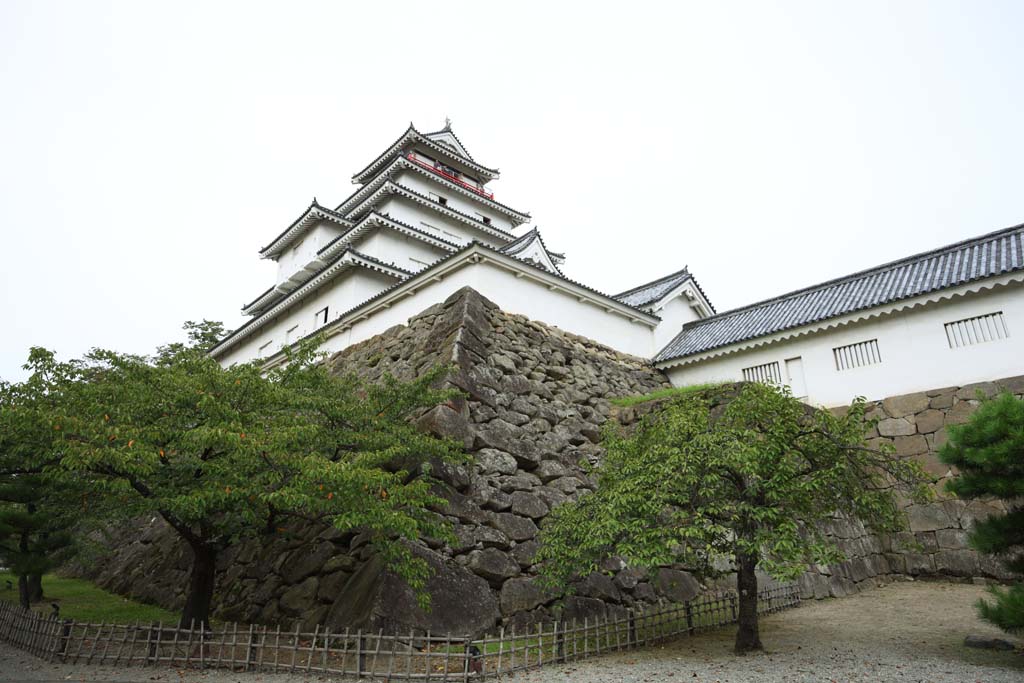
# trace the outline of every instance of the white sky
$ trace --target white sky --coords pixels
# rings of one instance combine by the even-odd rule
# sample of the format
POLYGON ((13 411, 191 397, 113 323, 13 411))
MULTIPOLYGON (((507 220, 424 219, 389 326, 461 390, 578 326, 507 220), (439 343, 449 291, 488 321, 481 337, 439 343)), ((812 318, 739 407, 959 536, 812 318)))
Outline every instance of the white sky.
POLYGON ((1024 221, 1024 40, 1024 2, 690 3, 419 3, 25 2, 5 0, 0 5, 0 326, 0 378, 18 379, 30 345, 47 346, 69 358, 95 345, 143 353, 177 337, 184 319, 220 319, 232 327, 243 321, 238 308, 272 283, 275 266, 255 253, 301 213, 313 196, 332 207, 354 190, 349 176, 386 148, 413 120, 422 131, 440 128, 446 114, 475 159, 504 173, 491 187, 503 203, 531 212, 552 250, 568 252, 567 274, 610 294, 688 265, 720 311, 923 250, 1024 221))

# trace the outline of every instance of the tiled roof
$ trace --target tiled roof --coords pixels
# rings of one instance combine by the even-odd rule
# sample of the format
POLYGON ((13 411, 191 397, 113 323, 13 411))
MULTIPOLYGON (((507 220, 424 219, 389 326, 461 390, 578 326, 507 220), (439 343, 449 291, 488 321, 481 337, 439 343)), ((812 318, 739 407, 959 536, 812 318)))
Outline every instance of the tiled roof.
POLYGON ((296 235, 304 231, 311 223, 307 219, 312 215, 326 218, 342 224, 352 225, 350 221, 343 215, 319 204, 315 197, 308 208, 294 221, 267 245, 260 250, 260 254, 264 256, 272 255, 273 251, 287 242, 295 239, 296 235))
POLYGON ((1024 224, 1022 224, 878 266, 873 268, 684 325, 681 331, 653 360, 659 362, 680 358, 810 324, 1010 272, 1024 270, 1024 224))
POLYGON ((685 268, 648 283, 638 286, 614 296, 614 298, 628 304, 641 308, 655 303, 688 280, 692 282, 714 314, 715 309, 709 298, 691 273, 685 268))
POLYGON ((689 270, 685 268, 679 271, 613 296, 617 299, 632 306, 645 306, 657 301, 691 277, 689 270))
POLYGON ((557 268, 559 262, 565 260, 564 254, 560 254, 550 251, 547 247, 540 233, 538 228, 534 227, 529 231, 499 249, 500 253, 512 256, 516 256, 527 249, 535 241, 539 242, 543 251, 547 254, 555 271, 561 274, 561 271, 557 268))
MULTIPOLYGON (((353 175, 353 181, 359 181, 369 179, 368 173, 375 170, 397 153, 408 140, 415 139, 434 149, 450 155, 468 165, 479 173, 492 179, 498 177, 500 171, 482 165, 470 158, 463 157, 447 147, 440 145, 415 129, 411 121, 409 126, 403 134, 382 153, 361 170, 353 175)), ((428 135, 446 132, 442 130, 428 135)))
MULTIPOLYGON (((400 281, 340 314, 337 318, 343 318, 352 312, 388 295, 401 286, 412 280, 424 280, 442 265, 462 256, 472 249, 478 249, 505 256, 501 251, 478 241, 472 241, 458 250, 445 255, 415 274, 411 273, 400 281)), ((610 296, 559 273, 550 273, 529 262, 516 259, 514 261, 536 269, 550 276, 571 284, 585 291, 611 301, 617 301, 610 296)), ((267 314, 264 313, 232 331, 210 350, 211 355, 221 349, 232 346, 237 340, 236 336, 250 327, 267 314)), ((656 320, 661 320, 657 315, 622 302, 617 302, 641 315, 656 320)), ((401 270, 392 264, 387 264, 349 249, 346 252, 354 253, 368 261, 374 261, 390 268, 401 270)), ((340 256, 329 265, 321 269, 314 277, 321 274, 340 260, 340 256)))

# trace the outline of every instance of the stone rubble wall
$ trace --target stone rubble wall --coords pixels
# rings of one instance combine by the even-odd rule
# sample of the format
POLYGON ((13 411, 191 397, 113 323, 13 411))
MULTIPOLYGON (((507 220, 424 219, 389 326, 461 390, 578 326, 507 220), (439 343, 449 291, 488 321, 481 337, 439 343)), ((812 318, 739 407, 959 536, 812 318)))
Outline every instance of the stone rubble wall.
MULTIPOLYGON (((979 396, 989 398, 1007 390, 1018 398, 1024 397, 1024 375, 960 387, 948 387, 872 401, 866 417, 878 419, 877 427, 869 431, 867 443, 875 448, 890 443, 898 456, 916 458, 932 479, 935 501, 925 504, 906 504, 908 531, 893 534, 874 534, 857 520, 837 517, 821 526, 845 556, 845 561, 833 565, 812 567, 798 580, 802 599, 817 599, 849 595, 869 586, 906 578, 939 578, 983 582, 1019 579, 996 560, 969 547, 968 534, 974 521, 1005 512, 1006 508, 1002 501, 966 501, 955 498, 946 491, 946 484, 957 472, 939 460, 938 452, 947 440, 947 426, 964 423, 980 404, 979 396)), ((663 401, 653 401, 616 411, 616 417, 622 425, 633 425, 645 415, 657 410, 663 401)), ((771 578, 763 574, 760 581, 771 585, 771 578)))
MULTIPOLYGON (((329 361, 337 373, 355 372, 372 382, 387 372, 407 380, 441 363, 454 365, 447 381, 466 395, 419 417, 422 428, 460 440, 475 459, 472 466, 434 468, 449 506, 437 512, 452 523, 457 542, 450 547, 430 540, 414 550, 435 570, 428 586, 434 600, 429 614, 418 609, 411 591, 383 568, 363 535, 307 526, 231 547, 218 561, 216 617, 246 622, 323 624, 332 628, 406 628, 458 633, 482 632, 499 624, 520 626, 550 618, 554 597, 539 587, 533 562, 538 525, 550 509, 594 487, 578 463, 600 459, 600 429, 611 413, 610 397, 642 394, 670 386, 666 377, 645 361, 521 316, 506 314, 473 290, 465 289, 400 326, 336 354, 329 361)), ((173 608, 182 605, 190 552, 155 518, 117 532, 113 555, 90 573, 103 587, 173 608)), ((615 578, 594 574, 562 606, 563 618, 602 616, 637 601, 693 597, 700 588, 688 574, 665 568, 652 582, 626 571, 615 578)))
MULTIPOLYGON (((407 380, 440 363, 454 367, 446 381, 465 395, 418 418, 422 428, 460 440, 475 458, 472 466, 434 468, 448 505, 436 512, 452 523, 457 542, 450 546, 428 539, 413 549, 435 571, 427 586, 434 599, 429 613, 419 609, 412 591, 383 567, 365 535, 306 525, 234 545, 219 559, 215 615, 220 619, 245 622, 321 624, 331 628, 375 628, 478 634, 500 625, 521 627, 559 615, 564 619, 619 615, 629 606, 667 600, 680 602, 694 597, 704 588, 681 567, 664 567, 652 577, 613 561, 581 582, 575 595, 558 601, 537 584, 534 560, 538 527, 551 508, 591 490, 595 483, 580 469, 580 461, 595 462, 601 458, 600 429, 609 418, 628 425, 656 402, 633 408, 613 409, 610 398, 648 393, 669 386, 667 378, 645 361, 524 317, 506 313, 471 289, 464 289, 403 324, 336 354, 329 361, 337 373, 353 372, 373 381, 387 372, 407 380)), ((849 594, 865 581, 885 580, 898 574, 1005 578, 996 564, 966 548, 965 531, 971 520, 1000 508, 945 499, 935 504, 909 510, 913 533, 886 539, 871 535, 855 522, 836 520, 828 527, 849 560, 836 566, 816 568, 800 580, 804 598, 849 594)), ((82 571, 110 590, 176 609, 183 604, 190 551, 155 517, 117 530, 109 542, 113 552, 98 565, 82 571)), ((934 453, 944 441, 944 425, 963 421, 976 405, 972 386, 886 399, 875 408, 883 418, 873 439, 891 439, 898 452, 920 456, 938 481, 950 475, 937 465, 934 453)), ((1004 385, 1021 394, 1022 378, 979 387, 989 394, 1004 385)))
POLYGON ((947 426, 965 423, 980 403, 979 395, 988 399, 1006 390, 1021 399, 1024 394, 1024 375, 957 387, 948 387, 887 398, 874 402, 867 415, 878 419, 877 427, 868 434, 868 445, 892 444, 897 455, 916 458, 932 479, 936 500, 927 504, 908 504, 906 508, 909 531, 893 534, 872 534, 855 520, 837 519, 827 525, 827 531, 847 557, 847 561, 837 565, 815 568, 800 578, 802 598, 837 597, 857 592, 865 581, 868 585, 897 577, 941 578, 982 582, 1019 579, 993 557, 976 552, 968 545, 968 534, 974 521, 1006 512, 1003 501, 960 500, 946 492, 946 484, 957 472, 939 460, 938 453, 947 440, 947 426))

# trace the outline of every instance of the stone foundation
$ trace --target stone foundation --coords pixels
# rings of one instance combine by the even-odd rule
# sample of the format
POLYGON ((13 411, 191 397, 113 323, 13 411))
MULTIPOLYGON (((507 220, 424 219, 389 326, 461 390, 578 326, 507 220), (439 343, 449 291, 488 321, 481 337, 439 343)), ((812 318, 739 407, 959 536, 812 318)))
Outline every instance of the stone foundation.
MULTIPOLYGON (((409 321, 335 355, 329 362, 338 373, 354 372, 372 381, 389 372, 406 380, 440 363, 455 366, 447 381, 466 395, 420 417, 422 428, 459 439, 474 456, 473 466, 437 468, 440 491, 450 503, 436 512, 452 523, 458 541, 452 547, 426 540, 414 550, 436 571, 427 588, 435 597, 431 612, 420 611, 410 590, 381 566, 364 535, 307 525, 235 545, 219 559, 215 617, 240 622, 323 624, 331 628, 395 628, 474 634, 502 625, 519 627, 560 614, 562 619, 615 615, 632 605, 693 598, 703 587, 680 567, 664 567, 652 578, 613 562, 581 582, 575 595, 559 602, 538 586, 533 561, 538 526, 551 508, 574 498, 595 485, 578 465, 601 459, 600 429, 608 418, 631 423, 645 408, 612 409, 609 398, 647 393, 670 385, 665 376, 646 362, 538 322, 504 312, 472 290, 464 289, 409 321)), ((970 522, 1001 507, 944 499, 934 504, 909 508, 912 532, 887 538, 870 535, 857 522, 836 519, 828 528, 849 559, 837 566, 816 568, 800 580, 804 598, 849 594, 862 583, 902 575, 1008 578, 995 563, 966 548, 965 538, 970 522)), ((116 532, 110 555, 87 573, 108 589, 174 609, 182 605, 190 552, 155 517, 116 532)), ((1024 378, 885 399, 874 408, 882 418, 872 439, 890 439, 898 452, 920 457, 939 487, 950 474, 939 466, 934 454, 945 440, 945 425, 963 421, 976 407, 975 387, 989 394, 1004 386, 1020 395, 1024 378)))

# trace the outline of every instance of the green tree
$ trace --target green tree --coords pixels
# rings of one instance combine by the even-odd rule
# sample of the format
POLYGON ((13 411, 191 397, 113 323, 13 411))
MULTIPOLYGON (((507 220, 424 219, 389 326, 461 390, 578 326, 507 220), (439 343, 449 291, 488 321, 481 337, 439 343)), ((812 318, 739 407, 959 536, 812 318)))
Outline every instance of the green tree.
POLYGON ((427 535, 446 538, 450 532, 427 507, 443 503, 430 492, 427 473, 431 459, 455 460, 461 456, 453 444, 419 433, 407 418, 446 399, 449 394, 431 388, 442 369, 407 384, 389 378, 379 385, 368 385, 353 377, 334 377, 308 346, 292 356, 285 368, 264 374, 256 363, 223 368, 205 352, 212 337, 210 324, 190 325, 190 344, 164 346, 153 359, 99 350, 89 353, 75 378, 62 388, 61 410, 53 416, 53 427, 61 436, 60 472, 84 481, 106 512, 127 515, 157 512, 192 550, 191 576, 180 624, 208 623, 218 554, 239 538, 274 530, 287 519, 325 520, 344 530, 366 530, 395 570, 420 589, 428 576, 425 564, 410 553, 405 542, 427 535))
MULTIPOLYGON (((1012 572, 1024 573, 1024 477, 1024 401, 1017 399, 1010 393, 1003 393, 993 399, 985 401, 965 424, 948 427, 949 440, 939 453, 943 462, 958 469, 959 475, 947 484, 948 491, 967 499, 1000 498, 1007 506, 1007 513, 976 521, 970 535, 970 544, 981 552, 1000 556, 1005 566, 1012 572)), ((1005 590, 992 586, 993 602, 979 601, 978 605, 981 617, 1006 630, 1024 629, 1024 585, 1018 583, 1005 590)))
POLYGON ((793 398, 788 391, 759 383, 717 388, 680 397, 643 419, 631 436, 608 428, 605 439, 606 455, 597 469, 597 491, 556 509, 542 531, 539 558, 548 583, 565 586, 576 575, 595 571, 603 557, 620 556, 633 566, 649 569, 678 562, 697 570, 706 569, 722 557, 730 559, 737 572, 739 611, 735 649, 739 653, 761 648, 757 614, 757 567, 782 580, 799 576, 809 562, 834 563, 841 555, 814 524, 836 513, 851 514, 881 530, 899 528, 902 518, 895 494, 897 487, 913 491, 918 497, 928 495, 921 467, 865 446, 865 403, 859 399, 842 415, 811 409, 793 398))
MULTIPOLYGON (((25 383, 0 383, 0 562, 18 577, 19 601, 23 607, 43 599, 42 576, 70 555, 72 538, 67 530, 76 513, 74 489, 55 486, 45 470, 56 458, 53 446, 54 438, 49 416, 59 395, 53 389, 69 371, 68 366, 52 363, 49 373, 34 373, 25 383)), ((36 349, 34 358, 52 361, 52 356, 36 349)))

